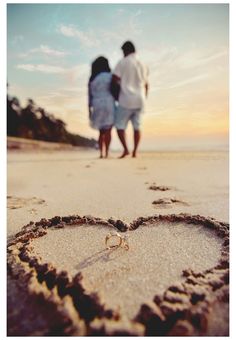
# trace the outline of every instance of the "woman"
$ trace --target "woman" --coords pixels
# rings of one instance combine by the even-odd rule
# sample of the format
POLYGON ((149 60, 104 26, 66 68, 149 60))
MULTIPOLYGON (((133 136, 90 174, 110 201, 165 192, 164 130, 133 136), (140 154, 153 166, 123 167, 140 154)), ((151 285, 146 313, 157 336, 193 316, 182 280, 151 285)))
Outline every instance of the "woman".
POLYGON ((90 124, 92 128, 98 129, 100 133, 98 142, 100 151, 100 158, 104 157, 103 151, 105 147, 105 156, 107 159, 111 140, 111 130, 114 123, 114 118, 115 104, 114 99, 110 91, 110 87, 111 81, 112 76, 108 61, 105 57, 101 56, 92 63, 91 77, 90 75, 88 89, 89 87, 89 112, 90 124))

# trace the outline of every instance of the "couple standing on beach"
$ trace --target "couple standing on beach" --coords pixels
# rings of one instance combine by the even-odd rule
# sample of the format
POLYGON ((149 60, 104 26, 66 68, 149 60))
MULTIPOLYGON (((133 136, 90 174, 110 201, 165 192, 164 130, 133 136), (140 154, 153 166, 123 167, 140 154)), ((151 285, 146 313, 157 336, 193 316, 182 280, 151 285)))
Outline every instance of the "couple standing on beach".
POLYGON ((132 42, 126 41, 122 46, 124 58, 119 61, 112 73, 107 59, 102 56, 96 59, 92 64, 91 75, 89 81, 89 117, 91 126, 99 131, 99 140, 100 158, 108 157, 110 143, 111 141, 111 130, 114 125, 117 129, 117 133, 124 150, 120 158, 123 158, 130 154, 127 146, 125 130, 129 121, 132 123, 134 132, 134 148, 132 153, 132 157, 136 157, 137 148, 140 140, 140 115, 143 110, 145 98, 148 92, 148 73, 147 69, 140 61, 137 57, 135 47, 132 42), (105 156, 102 150, 105 149, 105 156))

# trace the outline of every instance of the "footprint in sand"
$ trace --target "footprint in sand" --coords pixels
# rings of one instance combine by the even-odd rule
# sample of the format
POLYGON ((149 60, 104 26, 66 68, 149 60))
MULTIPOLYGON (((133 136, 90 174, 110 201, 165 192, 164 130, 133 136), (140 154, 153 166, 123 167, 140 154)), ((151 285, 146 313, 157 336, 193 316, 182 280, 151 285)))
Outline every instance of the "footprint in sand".
POLYGON ((33 208, 27 211, 31 212, 29 213, 33 215, 37 215, 37 209, 33 208))
MULTIPOLYGON (((30 205, 46 205, 46 201, 44 199, 36 198, 38 197, 25 198, 13 196, 7 196, 7 208, 12 209, 17 209, 30 205)), ((29 211, 33 214, 37 213, 37 210, 33 208, 29 211)))
POLYGON ((160 191, 166 191, 174 189, 173 187, 167 186, 162 186, 164 185, 158 186, 154 183, 152 184, 148 187, 149 190, 160 191))
POLYGON ((186 202, 179 199, 173 198, 162 198, 157 200, 156 200, 152 202, 153 205, 157 207, 164 208, 168 208, 179 205, 189 206, 190 205, 186 202))

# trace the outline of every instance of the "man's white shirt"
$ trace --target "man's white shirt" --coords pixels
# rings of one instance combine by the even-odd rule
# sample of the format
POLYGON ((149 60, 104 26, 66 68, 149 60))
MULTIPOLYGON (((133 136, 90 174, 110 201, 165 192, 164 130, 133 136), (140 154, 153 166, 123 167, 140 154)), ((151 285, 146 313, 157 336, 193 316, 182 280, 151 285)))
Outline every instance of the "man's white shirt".
POLYGON ((120 85, 119 104, 123 107, 129 109, 143 109, 145 101, 145 85, 148 81, 148 70, 146 66, 141 63, 141 62, 137 57, 135 53, 132 53, 120 60, 112 73, 120 78, 120 85))

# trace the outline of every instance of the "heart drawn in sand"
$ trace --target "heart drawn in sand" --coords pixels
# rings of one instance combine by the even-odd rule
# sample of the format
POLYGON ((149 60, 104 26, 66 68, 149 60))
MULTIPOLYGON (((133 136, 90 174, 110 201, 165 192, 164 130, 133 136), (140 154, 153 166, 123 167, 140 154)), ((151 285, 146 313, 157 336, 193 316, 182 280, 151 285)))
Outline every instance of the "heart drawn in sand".
POLYGON ((228 225, 204 217, 181 214, 140 218, 128 226, 121 221, 107 220, 85 216, 56 217, 49 220, 43 219, 39 222, 27 225, 23 229, 8 246, 9 256, 9 265, 12 275, 20 276, 25 274, 29 275, 29 291, 33 294, 42 294, 47 301, 50 292, 50 300, 62 309, 56 312, 65 314, 71 327, 64 328, 63 334, 78 335, 93 335, 97 334, 112 335, 124 334, 143 335, 165 335, 178 334, 179 327, 185 335, 195 335, 205 333, 209 327, 206 316, 213 300, 226 299, 228 274, 228 225), (130 250, 120 248, 106 249, 105 242, 106 235, 115 228, 128 235, 130 250), (77 317, 85 323, 85 330, 71 314, 77 313, 77 317), (70 296, 70 302, 65 307, 65 299, 70 296))

